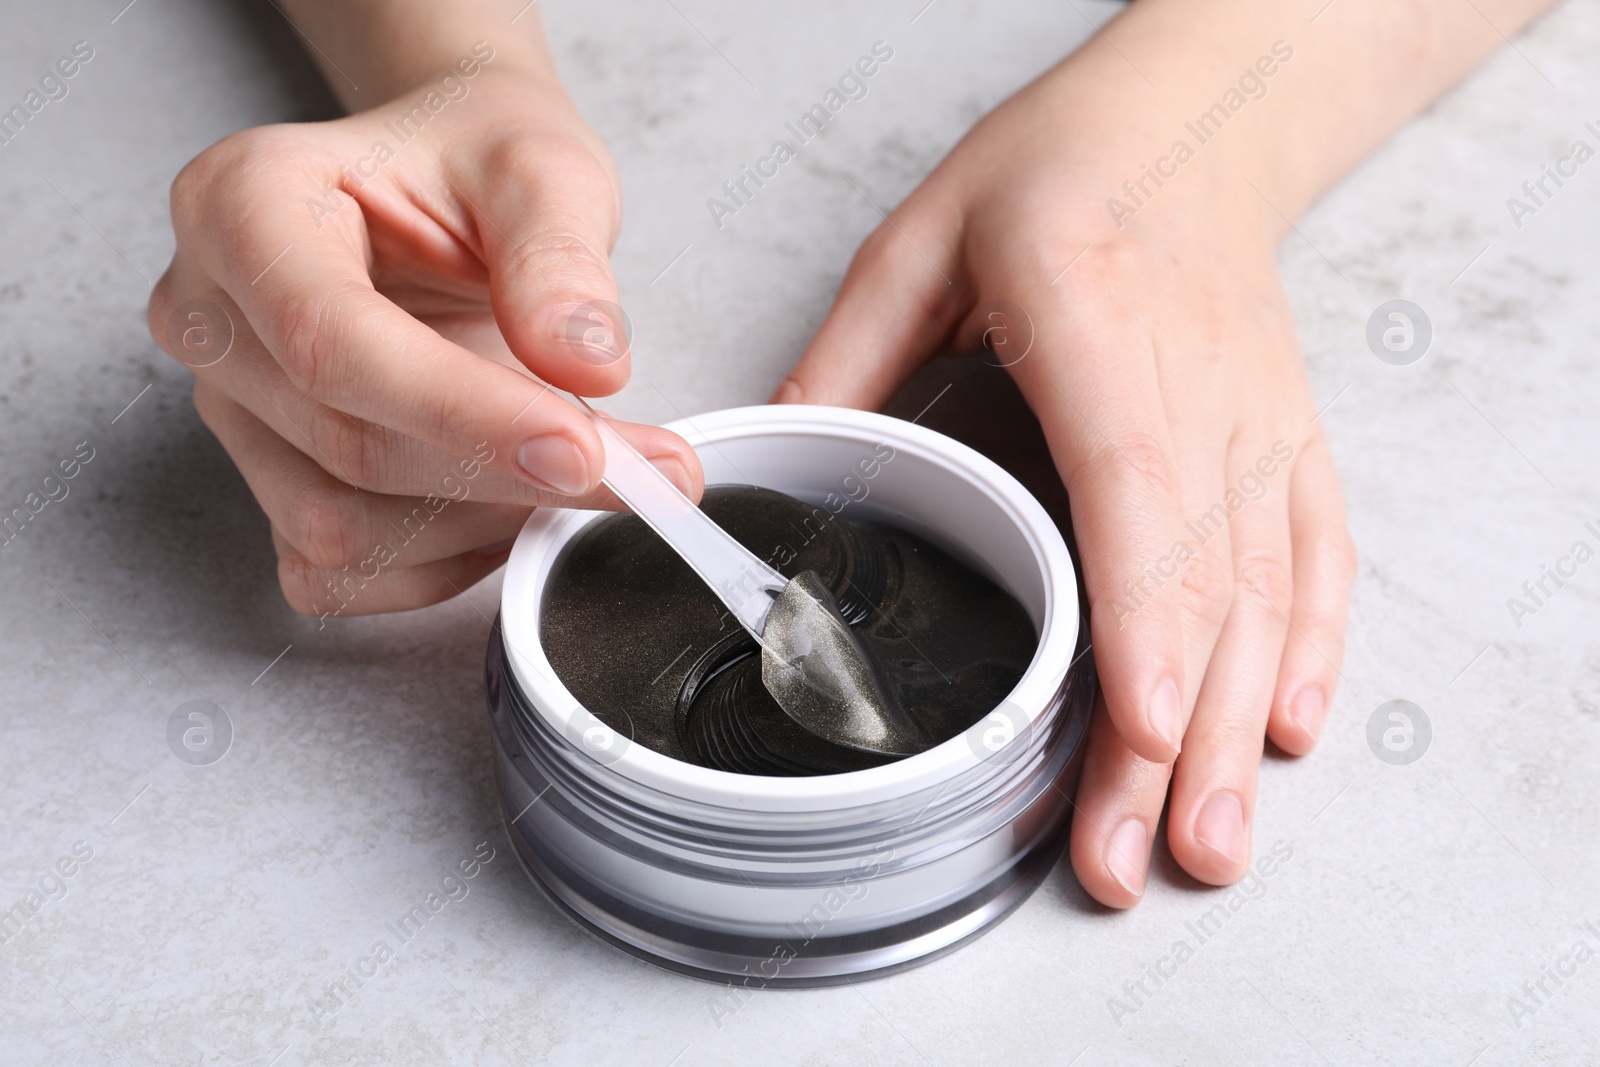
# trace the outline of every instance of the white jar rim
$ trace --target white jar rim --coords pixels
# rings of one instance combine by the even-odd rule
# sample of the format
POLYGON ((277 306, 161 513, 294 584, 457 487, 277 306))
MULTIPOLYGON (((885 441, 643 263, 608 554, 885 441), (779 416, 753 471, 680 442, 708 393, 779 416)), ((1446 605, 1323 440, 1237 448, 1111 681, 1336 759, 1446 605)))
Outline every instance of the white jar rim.
MULTIPOLYGON (((845 478, 860 477, 838 462, 840 455, 869 455, 882 443, 894 449, 892 471, 864 508, 908 527, 988 573, 1020 600, 1039 631, 1039 648, 1005 703, 1033 723, 1057 697, 1073 659, 1080 624, 1075 567, 1064 540, 1045 510, 1013 476, 972 448, 916 424, 874 413, 824 406, 786 405, 725 409, 668 424, 697 449, 707 470, 707 483, 757 484, 817 500, 845 478), (742 443, 737 465, 717 445, 736 439, 742 443)), ((918 755, 865 770, 807 777, 767 777, 732 773, 693 765, 632 743, 599 770, 693 803, 751 811, 789 812, 837 810, 882 803, 940 785, 975 769, 988 757, 969 741, 970 731, 918 755)), ((503 586, 501 616, 507 664, 530 703, 558 734, 581 705, 557 676, 538 639, 542 592, 550 570, 575 535, 605 513, 545 508, 530 516, 511 551, 503 586)))

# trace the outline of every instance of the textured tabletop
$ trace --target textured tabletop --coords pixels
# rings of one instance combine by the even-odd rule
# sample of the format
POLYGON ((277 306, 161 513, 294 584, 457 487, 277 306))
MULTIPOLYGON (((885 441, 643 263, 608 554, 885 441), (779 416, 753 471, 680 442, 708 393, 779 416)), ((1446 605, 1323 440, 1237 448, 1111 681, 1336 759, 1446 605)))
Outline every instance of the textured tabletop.
MULTIPOLYGON (((1233 891, 1198 886, 1159 845, 1146 900, 1122 915, 1095 906, 1063 863, 1012 919, 951 957, 896 977, 823 991, 756 993, 730 1013, 717 987, 653 969, 581 932, 535 892, 511 852, 498 815, 480 673, 497 580, 439 608, 318 627, 280 601, 266 520, 190 405, 190 375, 150 343, 143 306, 172 249, 166 190, 178 167, 217 138, 247 125, 331 116, 333 104, 272 4, 206 0, 10 2, 0 23, 0 109, 9 108, 81 40, 94 56, 0 151, 0 512, 46 500, 0 551, 0 907, 24 916, 0 932, 0 1063, 33 1064, 1035 1063, 1078 1064, 1600 1063, 1600 563, 1572 563, 1577 541, 1599 549, 1600 162, 1589 162, 1535 212, 1514 218, 1506 201, 1580 140, 1600 149, 1600 6, 1571 0, 1503 50, 1320 202, 1282 247, 1281 261, 1362 555, 1343 683, 1315 755, 1265 758, 1255 840, 1274 873, 1233 891), (1424 358, 1400 367, 1376 359, 1364 336, 1373 309, 1393 298, 1424 308, 1434 335, 1424 358), (225 759, 195 767, 174 757, 168 719, 193 699, 222 706, 234 733, 225 759), (1368 722, 1391 699, 1421 708, 1411 763, 1378 759, 1368 722), (403 944, 386 931, 465 860, 475 873, 403 944), (328 999, 384 938, 394 957, 328 999), (1523 588, 1557 566, 1576 574, 1531 604, 1523 588)), ((1094 0, 815 2, 777 10, 705 0, 540 3, 567 83, 621 166, 629 212, 614 262, 635 327, 636 375, 616 411, 654 421, 764 399, 821 320, 854 247, 983 112, 1083 40, 1116 6, 1094 0), (879 40, 894 52, 861 98, 718 229, 706 201, 879 40)), ((1314 42, 1313 2, 1296 45, 1314 42)))

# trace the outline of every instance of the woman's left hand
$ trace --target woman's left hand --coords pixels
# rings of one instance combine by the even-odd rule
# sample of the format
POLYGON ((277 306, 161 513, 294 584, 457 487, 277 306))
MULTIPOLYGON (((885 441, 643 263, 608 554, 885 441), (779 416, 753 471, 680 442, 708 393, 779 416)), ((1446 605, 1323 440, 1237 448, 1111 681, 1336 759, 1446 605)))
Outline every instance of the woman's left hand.
POLYGON ((974 352, 994 324, 1032 332, 1032 350, 1002 357, 1038 416, 1070 496, 1104 698, 1096 712, 1077 798, 1070 854, 1081 883, 1105 905, 1130 907, 1144 891, 1151 845, 1170 786, 1169 843, 1181 866, 1203 882, 1228 885, 1248 870, 1258 765, 1265 735, 1293 754, 1314 746, 1337 681, 1355 562, 1335 473, 1307 385, 1273 252, 1284 225, 1249 183, 1271 188, 1269 157, 1241 134, 1180 161, 1145 131, 1176 126, 1166 114, 1140 114, 1112 56, 1091 47, 1063 63, 988 116, 865 243, 852 264, 832 312, 774 400, 876 408, 927 357, 954 348, 974 352), (1106 199, 1138 180, 1133 217, 1113 218, 1106 199), (1145 161, 1165 171, 1166 179, 1143 178, 1145 161))

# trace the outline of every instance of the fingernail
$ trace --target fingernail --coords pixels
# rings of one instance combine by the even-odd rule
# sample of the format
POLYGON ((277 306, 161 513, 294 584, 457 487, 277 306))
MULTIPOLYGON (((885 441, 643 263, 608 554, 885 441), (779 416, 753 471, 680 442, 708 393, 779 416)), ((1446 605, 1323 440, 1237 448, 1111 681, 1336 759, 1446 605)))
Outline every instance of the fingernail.
POLYGON ((1152 730, 1176 751, 1181 750, 1182 734, 1182 714, 1181 697, 1176 683, 1168 677, 1157 685, 1150 698, 1148 710, 1148 723, 1152 730))
POLYGON ((654 457, 649 460, 650 464, 670 481, 684 494, 688 495, 690 488, 689 474, 683 464, 673 457, 654 457))
POLYGON ((631 327, 624 311, 616 304, 603 300, 592 300, 581 303, 557 305, 551 312, 557 335, 580 360, 595 366, 608 366, 628 353, 631 327))
POLYGON ((1142 819, 1130 818, 1120 824, 1108 839, 1105 860, 1107 868, 1114 878, 1122 887, 1135 896, 1142 896, 1146 884, 1149 847, 1147 831, 1142 819))
POLYGON ((1294 724, 1312 740, 1318 739, 1326 714, 1326 702, 1320 687, 1313 685, 1307 685, 1298 692, 1290 704, 1289 715, 1294 724))
POLYGON ((790 404, 799 403, 802 398, 802 391, 799 385, 793 381, 786 379, 778 388, 772 396, 770 403, 777 404, 790 404))
POLYGON ((574 496, 586 493, 590 487, 589 465, 581 450, 568 438, 558 435, 546 435, 525 441, 518 449, 516 459, 521 470, 539 486, 564 495, 574 496))
POLYGON ((488 545, 480 547, 474 551, 477 556, 488 558, 497 556, 507 551, 514 545, 517 538, 513 537, 488 545))
POLYGON ((1248 860, 1248 843, 1246 839, 1242 806, 1238 796, 1229 792, 1217 792, 1205 801, 1196 819, 1194 832, 1197 840, 1236 867, 1248 860))

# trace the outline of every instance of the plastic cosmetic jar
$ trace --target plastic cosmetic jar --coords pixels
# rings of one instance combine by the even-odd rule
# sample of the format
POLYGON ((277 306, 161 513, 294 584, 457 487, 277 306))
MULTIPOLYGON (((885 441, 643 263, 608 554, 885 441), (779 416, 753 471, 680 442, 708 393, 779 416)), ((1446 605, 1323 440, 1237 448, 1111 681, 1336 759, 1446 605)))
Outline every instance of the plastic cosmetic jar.
POLYGON ((601 513, 540 509, 526 523, 510 556, 485 671, 499 786, 510 838, 531 876, 565 912, 602 938, 655 964, 708 979, 760 987, 824 985, 901 970, 950 951, 1002 920, 1039 885, 1061 854, 1095 686, 1080 620, 1079 589, 1070 552, 1045 510, 1011 475, 973 449, 918 425, 869 412, 813 406, 760 406, 718 411, 671 424, 698 449, 709 484, 736 483, 770 487, 856 520, 882 520, 917 534, 989 576, 1019 599, 1040 635, 1034 658, 1007 700, 965 732, 928 751, 864 771, 807 777, 759 777, 693 766, 631 742, 578 703, 553 670, 539 643, 541 591, 571 538, 601 513))

